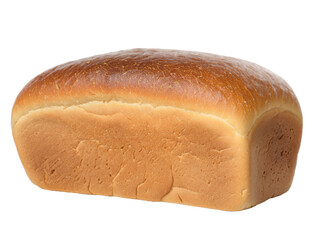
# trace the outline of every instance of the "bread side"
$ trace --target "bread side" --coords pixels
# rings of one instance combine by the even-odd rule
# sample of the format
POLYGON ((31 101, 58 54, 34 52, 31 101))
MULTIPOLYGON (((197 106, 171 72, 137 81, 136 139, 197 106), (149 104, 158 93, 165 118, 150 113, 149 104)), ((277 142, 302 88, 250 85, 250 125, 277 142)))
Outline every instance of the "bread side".
POLYGON ((206 114, 201 114, 170 107, 159 107, 155 108, 146 104, 128 104, 116 102, 92 102, 66 108, 54 107, 36 110, 21 118, 14 127, 13 132, 20 157, 28 175, 35 184, 43 188, 53 190, 134 198, 153 201, 164 201, 227 210, 241 210, 248 200, 249 178, 249 166, 245 140, 231 127, 220 119, 206 114))
POLYGON ((250 177, 251 201, 249 205, 255 205, 273 197, 278 196, 288 191, 291 185, 295 171, 296 164, 302 133, 302 122, 296 115, 289 111, 284 110, 280 108, 275 108, 263 114, 257 121, 248 135, 247 140, 249 143, 250 169, 250 177))

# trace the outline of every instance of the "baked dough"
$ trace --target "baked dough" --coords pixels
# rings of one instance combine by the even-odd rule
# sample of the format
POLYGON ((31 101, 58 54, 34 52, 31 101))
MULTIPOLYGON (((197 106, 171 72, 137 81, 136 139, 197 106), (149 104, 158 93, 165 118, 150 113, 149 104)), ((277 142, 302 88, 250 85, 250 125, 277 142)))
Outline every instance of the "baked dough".
POLYGON ((243 210, 289 190, 293 177, 302 133, 302 116, 299 104, 292 90, 280 77, 257 65, 243 60, 203 53, 171 50, 145 49, 134 49, 102 55, 67 63, 46 71, 27 84, 17 97, 12 113, 12 131, 20 158, 31 181, 42 188, 52 190, 171 202, 224 210, 243 210))

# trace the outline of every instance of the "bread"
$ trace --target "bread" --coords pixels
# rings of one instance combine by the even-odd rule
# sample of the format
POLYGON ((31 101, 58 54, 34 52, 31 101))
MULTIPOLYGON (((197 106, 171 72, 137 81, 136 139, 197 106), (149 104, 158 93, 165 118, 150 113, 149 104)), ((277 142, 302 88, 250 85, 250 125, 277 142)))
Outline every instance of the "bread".
POLYGON ((20 158, 27 173, 32 182, 42 188, 51 190, 122 197, 154 201, 162 201, 225 210, 242 210, 284 193, 289 189, 293 179, 302 131, 302 116, 298 100, 286 82, 270 71, 253 63, 233 58, 210 54, 175 50, 134 49, 96 56, 60 65, 42 73, 27 84, 17 97, 12 112, 12 132, 20 158))

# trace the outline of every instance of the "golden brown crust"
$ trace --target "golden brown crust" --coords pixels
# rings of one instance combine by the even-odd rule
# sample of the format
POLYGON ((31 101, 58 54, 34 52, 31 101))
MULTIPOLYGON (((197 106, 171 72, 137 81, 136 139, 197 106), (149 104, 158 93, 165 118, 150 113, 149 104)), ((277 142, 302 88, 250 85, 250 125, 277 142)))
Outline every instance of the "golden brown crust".
POLYGON ((301 118, 301 114, 299 104, 292 90, 280 77, 256 64, 233 58, 204 53, 170 50, 148 49, 134 49, 106 54, 67 63, 53 68, 41 74, 26 85, 17 98, 12 113, 12 124, 14 125, 19 118, 30 110, 55 105, 71 105, 95 100, 106 101, 113 99, 128 102, 135 102, 150 103, 156 105, 174 106, 195 111, 209 113, 219 116, 237 128, 245 135, 257 116, 270 108, 282 106, 293 112, 301 118))

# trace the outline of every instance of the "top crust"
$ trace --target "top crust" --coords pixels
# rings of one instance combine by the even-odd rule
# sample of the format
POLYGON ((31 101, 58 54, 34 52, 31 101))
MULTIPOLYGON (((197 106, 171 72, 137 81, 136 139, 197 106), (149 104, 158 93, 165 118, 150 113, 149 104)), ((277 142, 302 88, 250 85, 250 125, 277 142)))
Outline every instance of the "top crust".
POLYGON ((275 108, 282 108, 295 114, 298 118, 302 119, 300 107, 296 97, 292 90, 284 80, 275 74, 257 64, 233 58, 204 53, 173 50, 147 49, 131 49, 92 57, 66 63, 55 67, 42 73, 29 82, 19 94, 13 107, 12 116, 12 128, 20 117, 33 110, 54 106, 70 106, 93 101, 109 101, 114 100, 131 103, 147 103, 157 106, 170 106, 202 113, 211 114, 223 120, 234 127, 241 134, 246 135, 250 130, 256 119, 268 110, 275 108))

